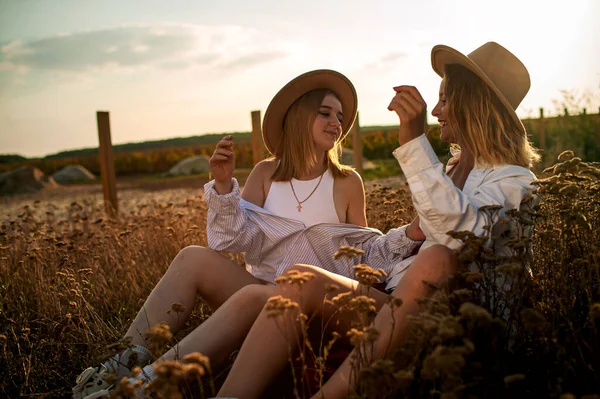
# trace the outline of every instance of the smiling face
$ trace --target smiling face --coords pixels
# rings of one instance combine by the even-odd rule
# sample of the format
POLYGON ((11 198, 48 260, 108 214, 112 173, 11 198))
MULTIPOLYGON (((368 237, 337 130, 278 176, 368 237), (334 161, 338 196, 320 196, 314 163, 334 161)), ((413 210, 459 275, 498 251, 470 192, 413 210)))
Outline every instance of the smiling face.
POLYGON ((315 148, 318 152, 331 150, 342 135, 342 105, 338 98, 333 94, 329 93, 324 97, 314 121, 312 131, 315 148))
POLYGON ((432 115, 437 118, 440 126, 440 139, 445 142, 454 144, 457 143, 456 135, 451 126, 448 122, 448 115, 449 105, 447 102, 446 89, 446 85, 445 80, 442 80, 439 91, 439 98, 438 102, 432 111, 432 115))

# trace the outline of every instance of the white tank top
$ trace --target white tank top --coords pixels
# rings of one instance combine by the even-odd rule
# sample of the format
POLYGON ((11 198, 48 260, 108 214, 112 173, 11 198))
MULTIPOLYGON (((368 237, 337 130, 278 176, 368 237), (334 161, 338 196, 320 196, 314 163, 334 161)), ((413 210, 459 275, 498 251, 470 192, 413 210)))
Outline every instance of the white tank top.
POLYGON ((297 220, 303 222, 306 227, 321 223, 340 223, 336 210, 333 195, 334 183, 334 179, 329 169, 326 170, 319 185, 320 176, 311 180, 302 180, 292 179, 291 181, 277 182, 273 181, 264 204, 264 208, 275 215, 297 220), (294 196, 290 183, 292 184, 298 200, 294 196), (298 208, 298 201, 305 201, 300 204, 301 208, 299 212, 298 208), (313 194, 309 194, 315 190, 313 194))

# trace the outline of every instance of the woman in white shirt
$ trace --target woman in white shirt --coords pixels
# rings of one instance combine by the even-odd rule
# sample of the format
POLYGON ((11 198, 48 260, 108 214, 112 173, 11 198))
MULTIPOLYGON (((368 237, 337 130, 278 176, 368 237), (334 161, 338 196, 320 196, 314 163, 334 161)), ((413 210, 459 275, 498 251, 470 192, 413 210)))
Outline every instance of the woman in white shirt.
MULTIPOLYGON (((440 123, 442 140, 460 146, 460 155, 454 158, 446 173, 423 133, 426 104, 416 88, 409 86, 394 87, 395 95, 388 108, 397 113, 400 119, 399 140, 400 146, 394 153, 408 181, 418 218, 406 229, 408 238, 426 239, 418 254, 399 263, 392 273, 391 285, 397 285, 392 295, 402 300, 403 305, 392 310, 386 303, 389 298, 375 290, 369 291, 379 312, 373 323, 382 338, 375 340, 371 360, 384 357, 403 340, 407 333, 407 317, 420 311, 415 299, 431 295, 431 290, 422 280, 443 286, 456 267, 451 252, 462 244, 445 232, 467 230, 483 237, 488 221, 477 211, 483 205, 500 205, 505 210, 516 209, 535 191, 531 183, 536 178, 528 167, 540 157, 528 141, 526 132, 515 111, 530 87, 529 75, 524 65, 510 51, 490 41, 466 56, 447 46, 434 46, 431 57, 433 68, 442 78, 438 102, 432 113, 440 123)), ((290 311, 276 322, 263 310, 245 340, 228 377, 219 393, 218 397, 254 398, 259 396, 288 363, 290 347, 294 351, 302 338, 295 338, 300 331, 296 312, 301 311, 309 317, 317 315, 326 319, 336 316, 340 332, 348 332, 349 318, 336 315, 337 307, 322 301, 342 292, 360 289, 356 282, 307 265, 296 265, 295 270, 314 273, 316 277, 304 284, 301 292, 288 284, 280 284, 273 294, 294 300, 300 308, 290 311), (325 287, 335 283, 341 289, 332 294, 327 292, 325 287)), ((348 394, 353 352, 314 398, 342 398, 348 394)), ((493 244, 497 254, 507 249, 501 240, 493 244)), ((238 295, 252 297, 252 293, 241 290, 238 295)), ((514 228, 509 223, 496 228, 501 229, 514 228)), ((494 231, 494 236, 500 236, 501 231, 494 231)))
MULTIPOLYGON (((273 157, 257 164, 251 173, 241 194, 237 181, 233 176, 235 165, 232 136, 226 136, 217 145, 210 162, 214 180, 204 185, 205 195, 209 207, 208 222, 208 238, 211 249, 198 246, 185 247, 176 257, 165 274, 147 299, 125 335, 133 346, 110 359, 102 365, 86 369, 77 379, 72 395, 75 399, 107 396, 114 385, 104 377, 114 373, 118 379, 129 375, 131 366, 145 366, 151 358, 143 333, 150 327, 166 321, 174 334, 187 322, 198 294, 216 313, 160 358, 165 361, 195 351, 209 355, 214 366, 226 360, 232 351, 238 348, 268 297, 277 276, 294 263, 312 263, 348 277, 353 277, 353 263, 348 261, 334 262, 331 254, 342 245, 369 245, 364 259, 377 263, 390 264, 390 260, 406 257, 418 244, 406 237, 403 229, 397 229, 383 239, 380 231, 366 228, 365 197, 361 177, 352 169, 339 163, 340 142, 348 133, 357 115, 357 95, 352 83, 340 73, 329 70, 316 70, 301 75, 288 83, 275 95, 266 111, 263 123, 263 139, 273 157), (214 251, 245 252, 249 271, 214 251), (248 290, 257 294, 254 298, 241 300, 234 298, 222 306, 237 290, 250 285, 267 289, 248 290), (183 311, 167 313, 173 303, 181 303, 183 311), (327 249, 327 256, 321 256, 323 244, 327 249)), ((152 377, 152 366, 143 368, 148 377, 152 377)))

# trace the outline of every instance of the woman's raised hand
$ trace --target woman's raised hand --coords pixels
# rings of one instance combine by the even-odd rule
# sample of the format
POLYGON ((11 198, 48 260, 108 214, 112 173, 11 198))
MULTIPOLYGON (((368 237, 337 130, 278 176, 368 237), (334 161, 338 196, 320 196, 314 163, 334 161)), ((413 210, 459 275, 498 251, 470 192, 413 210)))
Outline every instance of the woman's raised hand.
POLYGON ((396 93, 389 105, 387 110, 394 111, 398 114, 400 120, 399 139, 400 146, 408 142, 424 133, 424 128, 425 124, 427 107, 426 103, 417 89, 412 86, 398 86, 393 88, 396 93))
POLYGON ((226 136, 217 143, 215 150, 209 161, 210 167, 215 180, 215 188, 218 193, 222 194, 230 192, 233 186, 232 179, 235 168, 235 156, 233 150, 233 136, 231 135, 226 136))

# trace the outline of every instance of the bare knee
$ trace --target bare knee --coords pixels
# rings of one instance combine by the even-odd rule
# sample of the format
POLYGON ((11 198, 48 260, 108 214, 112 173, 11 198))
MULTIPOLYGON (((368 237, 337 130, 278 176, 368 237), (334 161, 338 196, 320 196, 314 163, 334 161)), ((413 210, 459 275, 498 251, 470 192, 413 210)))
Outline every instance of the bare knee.
POLYGON ((251 284, 243 287, 232 295, 227 302, 232 306, 236 308, 242 309, 246 312, 253 311, 259 312, 267 302, 269 298, 273 295, 276 286, 257 284, 251 284))
POLYGON ((422 258, 418 264, 418 268, 423 279, 440 284, 445 282, 448 278, 456 269, 456 262, 452 249, 440 244, 436 244, 426 248, 420 252, 418 257, 422 258))
POLYGON ((176 272, 183 271, 187 273, 192 272, 198 272, 203 270, 202 265, 209 263, 214 256, 221 256, 208 248, 200 246, 188 246, 179 251, 179 252, 174 259, 168 269, 176 272))
POLYGON ((439 262, 451 262, 453 257, 453 251, 448 247, 444 245, 438 244, 434 244, 424 249, 422 252, 426 254, 433 259, 439 262))

